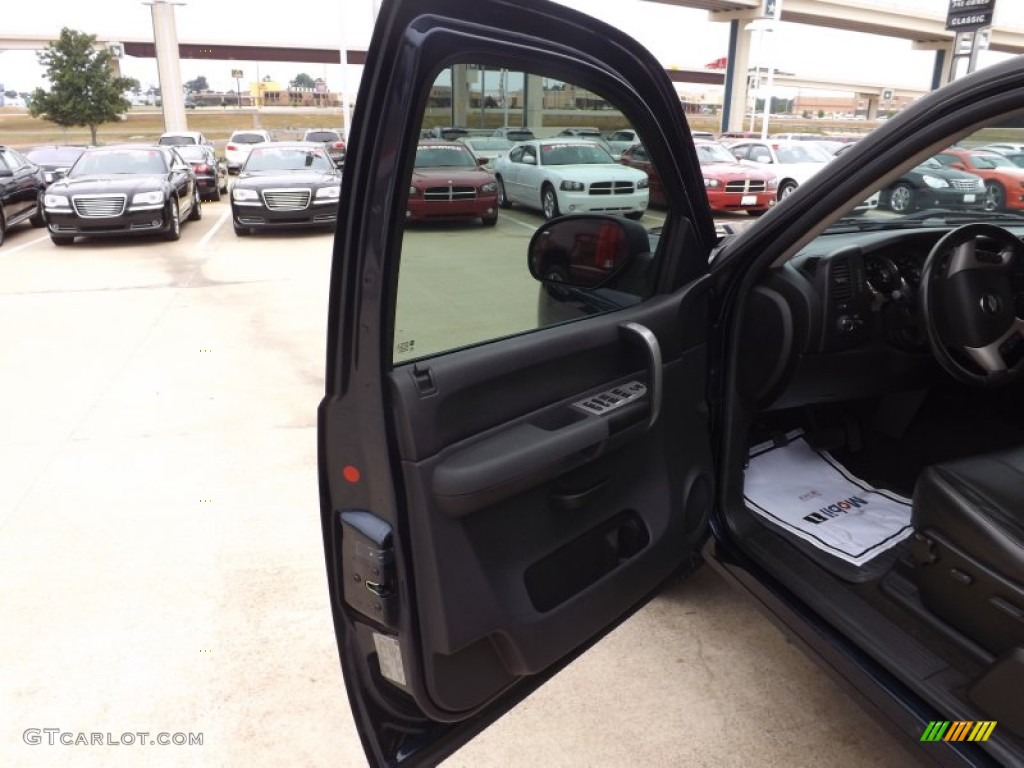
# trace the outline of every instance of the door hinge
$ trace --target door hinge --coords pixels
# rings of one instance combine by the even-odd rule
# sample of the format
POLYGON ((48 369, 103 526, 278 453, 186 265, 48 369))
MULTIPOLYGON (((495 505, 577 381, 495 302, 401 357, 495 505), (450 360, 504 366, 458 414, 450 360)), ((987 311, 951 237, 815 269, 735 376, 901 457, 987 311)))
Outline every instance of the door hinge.
POLYGON ((359 510, 348 510, 340 513, 342 533, 342 573, 344 598, 347 604, 369 618, 385 626, 393 628, 397 626, 398 603, 391 526, 370 512, 359 510))

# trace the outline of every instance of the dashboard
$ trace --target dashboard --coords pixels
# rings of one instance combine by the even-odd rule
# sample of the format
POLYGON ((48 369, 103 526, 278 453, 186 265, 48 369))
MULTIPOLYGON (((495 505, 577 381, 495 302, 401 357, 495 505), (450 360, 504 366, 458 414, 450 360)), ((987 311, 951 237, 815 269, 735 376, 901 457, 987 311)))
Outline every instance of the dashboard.
MULTIPOLYGON (((927 386, 934 377, 942 375, 930 351, 920 313, 921 275, 927 256, 950 228, 943 228, 827 234, 819 236, 786 264, 768 272, 755 291, 744 333, 748 374, 741 377, 741 385, 761 408, 780 408, 863 397, 927 386)), ((1024 319, 1024 258, 1017 258, 1011 278, 1014 306, 1018 317, 1024 319)), ((1024 227, 1010 228, 1020 238, 1024 227)), ((986 246, 981 242, 978 253, 983 254, 986 246)))

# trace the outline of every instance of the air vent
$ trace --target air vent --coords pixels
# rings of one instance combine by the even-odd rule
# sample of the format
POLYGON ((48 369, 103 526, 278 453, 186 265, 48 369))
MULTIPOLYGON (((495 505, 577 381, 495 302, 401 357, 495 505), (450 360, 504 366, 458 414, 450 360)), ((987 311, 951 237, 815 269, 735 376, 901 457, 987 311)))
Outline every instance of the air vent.
POLYGON ((832 299, 834 303, 843 303, 849 301, 853 296, 853 287, 849 262, 845 260, 833 262, 830 275, 832 299))

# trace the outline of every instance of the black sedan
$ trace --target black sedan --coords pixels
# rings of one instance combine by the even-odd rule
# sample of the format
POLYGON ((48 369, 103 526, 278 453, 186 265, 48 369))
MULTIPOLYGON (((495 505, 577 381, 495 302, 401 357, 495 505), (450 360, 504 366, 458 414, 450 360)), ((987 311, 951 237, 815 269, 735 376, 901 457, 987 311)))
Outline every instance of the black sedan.
POLYGON ((176 147, 178 154, 191 165, 195 174, 202 200, 220 201, 222 193, 228 192, 228 171, 226 161, 217 157, 214 148, 208 145, 186 145, 176 147))
POLYGON ((880 205, 896 213, 907 213, 917 210, 935 208, 961 210, 983 210, 986 198, 984 181, 976 175, 946 167, 933 158, 929 158, 917 166, 904 173, 897 181, 882 192, 880 205))
POLYGON ((336 224, 341 174, 327 154, 322 144, 311 142, 271 142, 255 145, 232 188, 231 199, 232 215, 235 233, 241 237, 256 229, 332 227, 336 224))
POLYGON ((42 169, 45 182, 50 184, 66 174, 86 149, 86 146, 74 145, 50 145, 34 147, 25 151, 25 157, 42 169))
POLYGON ((72 244, 77 235, 129 235, 160 233, 168 240, 179 240, 183 219, 198 220, 202 214, 200 195, 192 167, 170 146, 121 146, 88 149, 69 171, 67 177, 52 184, 44 196, 46 220, 53 243, 60 246, 72 244))
POLYGON ((2 245, 8 229, 12 226, 26 220, 36 227, 44 225, 40 200, 46 185, 40 168, 16 151, 0 145, 0 245, 2 245))

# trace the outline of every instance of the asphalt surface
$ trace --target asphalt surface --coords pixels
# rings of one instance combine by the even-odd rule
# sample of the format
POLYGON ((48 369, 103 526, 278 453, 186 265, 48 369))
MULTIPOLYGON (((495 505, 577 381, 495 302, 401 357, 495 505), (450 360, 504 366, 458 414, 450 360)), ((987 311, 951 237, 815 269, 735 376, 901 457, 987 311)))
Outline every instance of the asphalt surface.
MULTIPOLYGON (((256 235, 241 240, 232 233, 226 202, 205 205, 203 221, 185 224, 178 244, 150 238, 91 240, 56 249, 42 230, 16 226, 0 251, 0 425, 0 575, 6 593, 0 607, 0 766, 356 766, 364 763, 341 680, 324 577, 316 478, 315 410, 321 396, 331 235, 310 233, 256 235), (201 735, 202 744, 153 744, 188 737, 201 735)), ((908 755, 753 609, 707 569, 661 596, 448 763, 457 766, 905 765, 908 755)), ((418 238, 444 267, 451 232, 426 230, 418 238)), ((509 218, 493 233, 516 243, 530 233, 509 218)))

